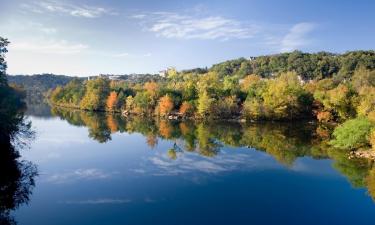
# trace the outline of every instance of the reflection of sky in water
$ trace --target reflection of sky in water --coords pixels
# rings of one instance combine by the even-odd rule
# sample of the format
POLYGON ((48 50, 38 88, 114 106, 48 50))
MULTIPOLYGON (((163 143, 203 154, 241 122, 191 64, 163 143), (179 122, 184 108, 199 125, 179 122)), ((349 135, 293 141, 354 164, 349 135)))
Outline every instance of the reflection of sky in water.
POLYGON ((21 208, 15 215, 20 224, 177 224, 239 223, 248 224, 251 220, 254 224, 269 223, 278 223, 299 224, 296 215, 307 224, 316 224, 329 221, 342 222, 336 224, 349 224, 355 221, 359 224, 375 220, 367 215, 375 210, 374 205, 364 190, 352 188, 345 178, 332 168, 330 160, 316 160, 306 157, 298 158, 290 168, 278 163, 273 157, 263 152, 248 148, 223 147, 218 155, 211 158, 202 156, 193 152, 178 152, 175 161, 169 158, 167 152, 173 145, 172 141, 159 140, 157 146, 152 149, 146 145, 146 138, 140 134, 114 133, 111 140, 103 145, 89 138, 86 127, 76 127, 56 118, 46 119, 32 118, 33 124, 37 131, 37 138, 29 150, 23 151, 23 158, 37 163, 40 174, 30 204, 21 208), (267 213, 272 213, 275 217, 270 217, 267 213))

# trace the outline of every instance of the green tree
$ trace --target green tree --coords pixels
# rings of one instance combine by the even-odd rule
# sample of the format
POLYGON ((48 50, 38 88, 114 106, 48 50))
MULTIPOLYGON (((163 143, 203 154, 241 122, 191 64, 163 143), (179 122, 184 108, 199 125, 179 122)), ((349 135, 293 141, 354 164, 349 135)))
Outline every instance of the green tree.
POLYGON ((87 81, 86 86, 85 94, 81 102, 80 101, 80 106, 82 109, 91 110, 104 110, 106 105, 106 100, 110 92, 109 81, 108 79, 98 78, 99 79, 95 79, 87 81))
POLYGON ((207 92, 205 91, 199 95, 197 110, 198 114, 202 117, 204 117, 209 116, 212 105, 213 104, 215 100, 209 96, 207 92))
POLYGON ((348 149, 350 150, 369 145, 369 139, 370 132, 374 125, 365 117, 359 117, 354 119, 348 120, 334 129, 333 135, 334 139, 330 141, 330 144, 337 148, 344 149, 348 149))

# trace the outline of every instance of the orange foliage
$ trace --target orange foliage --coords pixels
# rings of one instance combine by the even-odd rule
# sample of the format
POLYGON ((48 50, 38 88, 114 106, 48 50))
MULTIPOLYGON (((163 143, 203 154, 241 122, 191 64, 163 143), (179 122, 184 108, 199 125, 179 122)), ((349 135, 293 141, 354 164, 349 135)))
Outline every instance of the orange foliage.
POLYGON ((118 131, 118 126, 117 122, 112 115, 109 115, 107 118, 107 125, 108 127, 111 131, 111 133, 114 133, 118 131))
POLYGON ((180 130, 183 135, 186 135, 191 131, 189 127, 186 123, 183 122, 179 124, 179 126, 180 130))
POLYGON ((317 113, 317 118, 319 122, 327 122, 333 119, 332 116, 332 114, 330 112, 326 111, 322 111, 317 113))
POLYGON ((174 107, 173 101, 172 98, 167 95, 166 95, 161 98, 160 97, 159 103, 159 107, 158 107, 160 116, 161 115, 167 115, 171 112, 174 107))
POLYGON ((158 88, 158 84, 155 82, 147 82, 144 84, 144 88, 150 96, 154 97, 156 95, 158 88))
POLYGON ((316 133, 320 138, 325 139, 329 138, 330 136, 330 134, 328 130, 324 128, 319 126, 318 128, 317 126, 316 133))
POLYGON ((152 148, 156 148, 154 147, 158 144, 158 140, 156 135, 148 135, 146 138, 147 145, 152 148))
POLYGON ((172 133, 172 128, 171 126, 167 121, 161 120, 159 124, 159 132, 162 137, 167 138, 167 139, 171 137, 172 133))
POLYGON ((192 114, 193 110, 193 108, 192 104, 191 104, 188 102, 184 101, 181 106, 179 110, 180 113, 185 116, 185 115, 189 115, 192 114))
POLYGON ((108 97, 106 103, 107 108, 112 111, 114 110, 117 102, 117 93, 113 91, 112 91, 108 97))

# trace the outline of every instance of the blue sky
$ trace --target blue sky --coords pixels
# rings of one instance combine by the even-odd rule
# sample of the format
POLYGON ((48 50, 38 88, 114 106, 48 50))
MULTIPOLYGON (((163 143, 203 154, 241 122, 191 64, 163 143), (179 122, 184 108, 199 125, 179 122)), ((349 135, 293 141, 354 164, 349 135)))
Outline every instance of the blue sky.
POLYGON ((244 1, 240 0, 224 1, 152 1, 86 0, 82 1, 74 0, 0 0, 0 35, 9 38, 11 43, 7 57, 9 74, 29 74, 49 72, 53 73, 83 76, 104 73, 122 74, 127 73, 154 73, 169 66, 174 66, 178 69, 184 69, 208 66, 229 59, 290 51, 297 49, 308 52, 327 51, 340 53, 350 50, 367 49, 375 49, 375 1, 320 0, 310 1, 285 0, 281 1, 244 1))

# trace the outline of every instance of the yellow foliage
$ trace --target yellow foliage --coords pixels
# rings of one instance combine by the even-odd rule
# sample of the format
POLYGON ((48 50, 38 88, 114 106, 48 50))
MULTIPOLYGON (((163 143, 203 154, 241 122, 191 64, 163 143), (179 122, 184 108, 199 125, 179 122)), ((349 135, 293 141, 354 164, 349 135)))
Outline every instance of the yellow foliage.
POLYGON ((256 75, 252 74, 253 75, 249 75, 244 78, 241 83, 241 90, 245 92, 247 92, 251 86, 255 85, 255 84, 261 80, 261 77, 260 77, 256 75))
POLYGON ((369 120, 373 123, 375 123, 375 111, 372 111, 369 113, 368 114, 367 116, 369 120))

